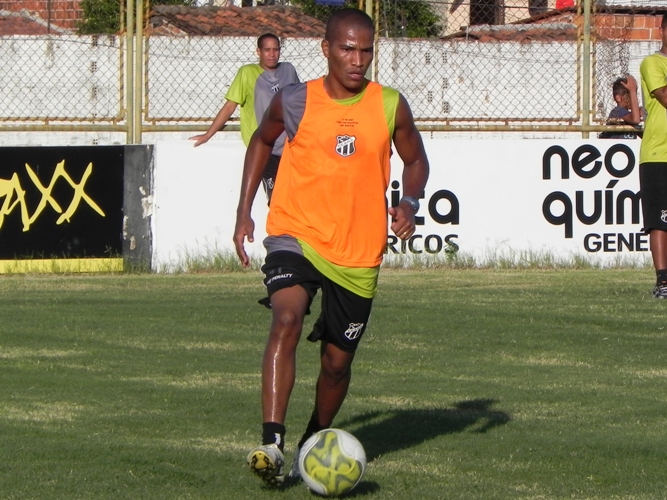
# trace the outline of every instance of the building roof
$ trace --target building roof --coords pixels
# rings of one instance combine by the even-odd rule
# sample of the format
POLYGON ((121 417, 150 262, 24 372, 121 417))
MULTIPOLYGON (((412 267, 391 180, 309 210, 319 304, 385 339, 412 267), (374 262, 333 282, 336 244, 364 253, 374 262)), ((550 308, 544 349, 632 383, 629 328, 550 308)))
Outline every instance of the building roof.
POLYGON ((0 10, 0 36, 19 35, 37 35, 60 34, 68 34, 73 32, 48 22, 40 17, 26 10, 14 11, 0 10))
MULTIPOLYGON (((578 13, 576 7, 569 7, 560 9, 551 10, 507 24, 499 25, 482 25, 470 26, 443 38, 472 40, 482 42, 502 42, 509 41, 525 43, 536 42, 560 42, 577 40, 578 13)), ((667 12, 667 3, 662 0, 646 0, 665 2, 660 8, 627 11, 627 8, 614 5, 605 5, 596 4, 596 14, 593 18, 599 38, 613 39, 658 40, 657 34, 660 23, 660 15, 667 12), (618 18, 618 22, 613 22, 608 18, 618 18)))
POLYGON ((256 37, 268 32, 273 33, 280 37, 323 37, 325 30, 325 24, 316 18, 305 14, 298 7, 274 6, 252 7, 193 7, 164 5, 154 7, 151 12, 148 30, 150 34, 193 36, 249 36, 256 37))
POLYGON ((577 36, 577 29, 576 25, 571 23, 560 22, 558 23, 534 24, 508 25, 484 25, 472 26, 468 28, 465 36, 475 39, 481 42, 489 42, 510 41, 527 43, 528 42, 559 42, 576 40, 577 36))

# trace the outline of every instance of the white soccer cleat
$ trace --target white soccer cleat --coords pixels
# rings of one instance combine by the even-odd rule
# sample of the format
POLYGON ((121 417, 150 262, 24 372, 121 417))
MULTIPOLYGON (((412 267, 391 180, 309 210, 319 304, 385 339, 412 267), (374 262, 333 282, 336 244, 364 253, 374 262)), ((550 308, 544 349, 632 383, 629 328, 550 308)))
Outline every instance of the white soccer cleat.
POLYGON ((266 485, 272 487, 282 485, 285 477, 283 472, 284 466, 284 456, 281 450, 274 444, 260 446, 250 451, 247 457, 247 462, 252 472, 263 480, 266 485))

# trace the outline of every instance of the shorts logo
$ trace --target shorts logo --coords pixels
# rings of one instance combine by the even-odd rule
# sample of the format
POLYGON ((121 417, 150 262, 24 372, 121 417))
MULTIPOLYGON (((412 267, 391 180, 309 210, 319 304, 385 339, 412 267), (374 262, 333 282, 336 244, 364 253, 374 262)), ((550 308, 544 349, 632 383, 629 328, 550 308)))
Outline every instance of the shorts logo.
POLYGON ((267 286, 272 283, 272 282, 277 280, 291 278, 293 275, 293 273, 286 273, 278 275, 272 277, 265 281, 267 286))
POLYGON ((352 136, 345 135, 343 136, 337 136, 336 153, 341 156, 346 157, 350 156, 354 154, 356 150, 355 145, 356 137, 352 136))
POLYGON ((363 328, 364 323, 350 323, 347 329, 344 333, 345 337, 349 340, 354 340, 359 337, 363 328))
POLYGON ((662 222, 667 222, 667 210, 663 210, 662 209, 660 219, 661 217, 662 222))

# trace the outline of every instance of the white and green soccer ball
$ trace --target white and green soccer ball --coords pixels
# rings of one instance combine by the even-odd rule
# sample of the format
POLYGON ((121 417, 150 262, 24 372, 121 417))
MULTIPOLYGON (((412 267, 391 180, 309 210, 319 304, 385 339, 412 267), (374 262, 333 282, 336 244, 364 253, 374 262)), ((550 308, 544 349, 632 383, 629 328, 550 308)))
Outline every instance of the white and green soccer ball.
POLYGON ((345 494, 351 490, 360 482, 366 467, 366 457, 364 448, 358 440, 350 433, 340 429, 326 429, 316 433, 308 439, 300 450, 298 464, 302 479, 309 489, 318 494, 326 496, 337 496, 345 494))

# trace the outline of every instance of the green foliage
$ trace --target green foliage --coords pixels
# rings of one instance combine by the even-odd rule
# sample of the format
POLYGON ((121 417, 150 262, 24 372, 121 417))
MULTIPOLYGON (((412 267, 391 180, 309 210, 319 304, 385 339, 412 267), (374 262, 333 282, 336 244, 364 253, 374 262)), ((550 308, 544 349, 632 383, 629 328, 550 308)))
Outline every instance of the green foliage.
MULTIPOLYGON (((78 30, 79 34, 117 34, 120 30, 121 22, 121 2, 125 3, 128 0, 81 0, 81 8, 83 12, 82 20, 78 23, 78 30)), ((179 5, 192 6, 196 4, 196 0, 151 0, 150 6, 161 5, 179 5)), ((145 5, 149 0, 144 0, 145 5)), ((122 12, 126 12, 124 7, 122 12)))
POLYGON ((345 8, 358 8, 358 2, 353 0, 345 0, 345 4, 340 6, 332 5, 324 5, 318 4, 313 0, 292 0, 290 3, 301 8, 304 13, 308 15, 316 18, 325 23, 326 23, 329 17, 336 11, 345 8))
MULTIPOLYGON (((382 0, 380 7, 380 23, 379 36, 386 37, 430 38, 440 36, 443 30, 439 17, 430 4, 423 0, 382 0)), ((345 6, 317 5, 314 0, 293 0, 292 4, 300 6, 304 13, 326 22, 333 12, 342 8, 358 8, 358 2, 351 0, 345 0, 345 6)))
POLYGON ((433 9, 433 5, 421 0, 382 0, 380 16, 380 36, 389 37, 428 38, 433 38, 441 36, 443 29, 438 15, 433 9))
POLYGON ((120 5, 118 0, 81 0, 81 7, 83 14, 82 18, 78 25, 79 34, 110 34, 117 33, 120 29, 120 5))

